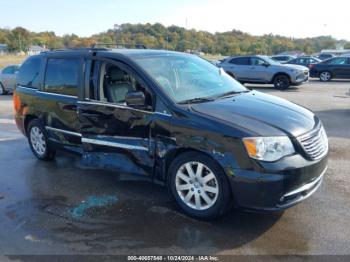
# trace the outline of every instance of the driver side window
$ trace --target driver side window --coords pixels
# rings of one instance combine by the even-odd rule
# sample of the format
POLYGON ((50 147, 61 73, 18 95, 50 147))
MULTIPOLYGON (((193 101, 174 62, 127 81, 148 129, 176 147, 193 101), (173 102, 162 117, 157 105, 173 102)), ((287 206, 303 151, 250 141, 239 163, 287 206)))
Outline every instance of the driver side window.
POLYGON ((266 64, 267 63, 263 60, 259 58, 253 57, 251 59, 251 65, 258 66, 262 66, 266 64))
MULTIPOLYGON (((128 93, 140 91, 144 93, 145 97, 146 105, 151 108, 152 104, 152 100, 151 95, 145 87, 138 79, 126 70, 114 64, 106 62, 104 63, 100 63, 100 68, 94 66, 94 71, 99 70, 100 74, 98 81, 91 81, 97 83, 97 88, 93 95, 90 90, 90 98, 103 102, 117 104, 127 106, 126 101, 126 97, 128 93)), ((93 74, 95 78, 99 74, 93 74)))

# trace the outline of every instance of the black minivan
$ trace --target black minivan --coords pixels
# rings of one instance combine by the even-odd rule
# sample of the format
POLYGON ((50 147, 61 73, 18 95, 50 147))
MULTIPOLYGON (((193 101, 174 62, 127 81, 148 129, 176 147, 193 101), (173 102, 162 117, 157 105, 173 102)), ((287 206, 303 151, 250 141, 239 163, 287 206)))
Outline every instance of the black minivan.
POLYGON ((258 210, 281 210, 300 202, 314 193, 320 186, 327 168, 328 140, 320 119, 312 112, 300 106, 274 96, 248 90, 220 69, 205 60, 193 55, 167 51, 142 49, 115 49, 93 48, 88 49, 53 51, 30 57, 23 64, 18 75, 14 99, 17 126, 28 138, 31 149, 36 157, 42 160, 53 160, 57 149, 70 150, 111 163, 117 172, 125 172, 147 176, 156 181, 161 181, 168 186, 173 198, 185 213, 196 218, 214 218, 222 215, 232 206, 258 210))

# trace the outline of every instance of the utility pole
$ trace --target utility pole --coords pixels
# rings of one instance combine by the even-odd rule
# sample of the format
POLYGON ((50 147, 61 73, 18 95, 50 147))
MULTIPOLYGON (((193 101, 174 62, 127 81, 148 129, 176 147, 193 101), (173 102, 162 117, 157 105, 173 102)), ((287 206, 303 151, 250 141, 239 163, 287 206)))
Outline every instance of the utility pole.
MULTIPOLYGON (((118 24, 114 24, 115 35, 116 39, 116 44, 118 44, 118 35, 121 30, 121 26, 118 24)), ((123 43, 122 38, 120 42, 122 43, 122 41, 123 43)))
POLYGON ((20 52, 22 52, 22 47, 21 40, 21 36, 22 35, 18 34, 18 39, 20 52))

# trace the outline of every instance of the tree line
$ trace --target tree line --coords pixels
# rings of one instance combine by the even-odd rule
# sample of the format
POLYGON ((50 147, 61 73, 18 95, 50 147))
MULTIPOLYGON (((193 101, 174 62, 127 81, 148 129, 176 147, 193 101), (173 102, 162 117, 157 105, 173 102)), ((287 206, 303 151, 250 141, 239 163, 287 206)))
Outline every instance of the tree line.
POLYGON ((292 38, 271 34, 260 36, 256 36, 236 30, 220 33, 213 34, 205 31, 190 30, 177 26, 172 26, 166 27, 159 23, 154 24, 123 24, 113 29, 87 37, 80 37, 74 34, 59 36, 51 31, 36 33, 21 27, 11 29, 0 29, 0 44, 7 44, 11 52, 27 51, 30 45, 38 45, 51 50, 66 48, 70 48, 89 47, 95 43, 116 44, 114 43, 143 44, 150 48, 164 49, 181 51, 194 50, 210 54, 232 55, 255 54, 275 54, 287 51, 295 50, 310 54, 319 52, 323 49, 334 49, 342 47, 350 50, 350 42, 343 40, 338 40, 329 36, 323 36, 308 38, 292 38))

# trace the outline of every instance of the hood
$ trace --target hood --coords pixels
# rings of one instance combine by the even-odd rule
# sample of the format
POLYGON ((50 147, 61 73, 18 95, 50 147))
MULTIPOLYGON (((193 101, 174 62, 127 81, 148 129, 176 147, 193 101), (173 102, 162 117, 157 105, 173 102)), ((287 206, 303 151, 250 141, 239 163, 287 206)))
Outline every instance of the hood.
POLYGON ((283 64, 283 66, 293 69, 300 70, 307 70, 305 69, 309 70, 308 69, 307 67, 302 65, 288 64, 283 64))
POLYGON ((287 135, 297 137, 313 129, 318 120, 314 114, 309 110, 283 99, 270 95, 264 94, 256 91, 252 91, 248 93, 242 93, 229 98, 219 99, 211 102, 192 104, 192 110, 203 115, 207 115, 237 128, 243 128, 252 135, 261 136, 276 136, 287 135))

